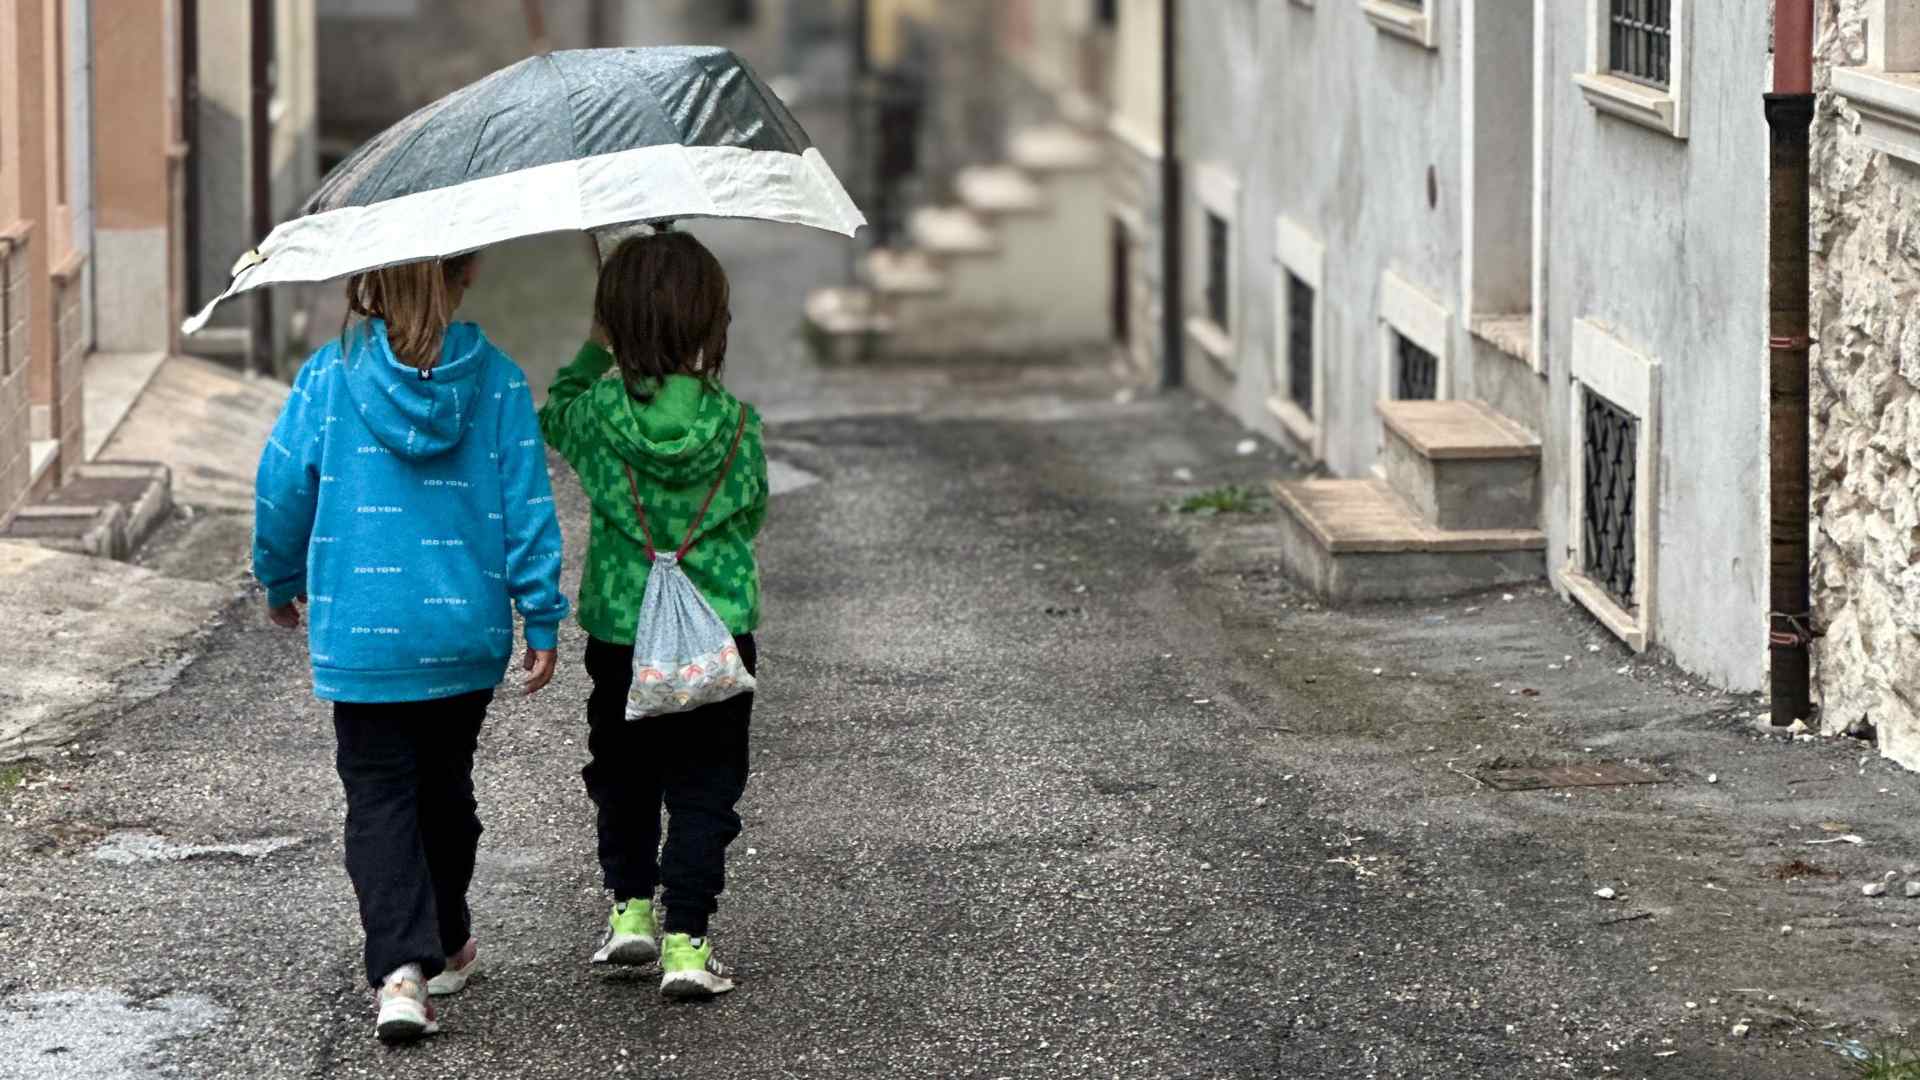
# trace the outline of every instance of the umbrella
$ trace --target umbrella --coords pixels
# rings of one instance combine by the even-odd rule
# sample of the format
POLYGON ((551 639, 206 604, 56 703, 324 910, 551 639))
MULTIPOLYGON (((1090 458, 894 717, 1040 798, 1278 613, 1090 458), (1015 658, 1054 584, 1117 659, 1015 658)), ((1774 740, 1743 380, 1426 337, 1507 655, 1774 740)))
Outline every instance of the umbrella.
POLYGON ((866 221, 823 158, 777 96, 731 51, 713 46, 568 50, 523 60, 421 109, 365 144, 328 174, 299 216, 281 224, 237 263, 228 289, 182 326, 189 335, 204 325, 220 302, 240 292, 277 283, 319 282, 398 263, 447 257, 524 236, 695 217, 749 218, 806 225, 851 236, 866 221))

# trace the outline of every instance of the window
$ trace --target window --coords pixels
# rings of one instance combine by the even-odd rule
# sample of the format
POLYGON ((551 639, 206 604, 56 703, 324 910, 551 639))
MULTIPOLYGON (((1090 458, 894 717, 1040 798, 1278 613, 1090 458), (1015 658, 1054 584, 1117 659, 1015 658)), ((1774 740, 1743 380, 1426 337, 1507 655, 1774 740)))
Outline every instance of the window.
POLYGON ((1124 346, 1132 343, 1131 287, 1132 283, 1131 257, 1133 244, 1130 232, 1124 222, 1116 217, 1111 222, 1112 277, 1110 289, 1111 326, 1113 341, 1124 346))
POLYGON ((1119 19, 1119 0, 1094 0, 1094 17, 1096 26, 1102 29, 1111 30, 1117 27, 1119 19))
POLYGON ((1380 31, 1432 50, 1438 48, 1437 18, 1433 9, 1438 0, 1362 0, 1361 5, 1366 18, 1380 31))
POLYGON ((1205 216, 1206 226, 1205 249, 1206 253, 1205 308, 1207 316, 1215 326, 1230 333, 1231 329, 1228 286, 1229 272, 1230 229, 1226 219, 1217 213, 1207 212, 1205 216))
POLYGON ((1396 363, 1395 389, 1394 398, 1401 400, 1434 400, 1438 397, 1439 365, 1438 357, 1406 336, 1396 333, 1395 351, 1396 363))
POLYGON ((1232 175, 1217 165, 1201 164, 1194 168, 1194 198, 1190 215, 1186 296, 1187 334, 1227 376, 1236 376, 1239 245, 1237 241, 1239 185, 1232 175))
POLYGON ((12 276, 12 243, 0 237, 0 380, 13 375, 13 353, 9 336, 12 325, 11 296, 12 276))
POLYGON ((1654 494, 1658 489, 1660 363, 1639 353, 1595 320, 1579 319, 1573 324, 1569 440, 1568 558, 1560 577, 1571 596, 1636 651, 1648 647, 1654 623, 1656 529, 1654 494))
POLYGON ((1609 38, 1609 70, 1616 75, 1663 89, 1669 85, 1671 68, 1671 30, 1672 0, 1611 0, 1609 38))
POLYGON ((1313 377, 1315 289, 1290 272, 1285 272, 1287 298, 1285 307, 1287 330, 1285 349, 1286 381, 1288 398, 1308 417, 1314 416, 1314 398, 1313 377))
POLYGON ((1690 0, 1588 0, 1589 42, 1586 70, 1573 76, 1589 104, 1597 111, 1658 130, 1679 140, 1688 137, 1688 77, 1690 45, 1687 23, 1690 0))
POLYGON ((1637 463, 1637 425, 1633 417, 1600 394, 1587 389, 1583 430, 1584 518, 1582 533, 1582 572, 1630 615, 1637 609, 1635 524, 1637 463))
POLYGON ((1325 247, 1301 225, 1283 216, 1276 219, 1274 283, 1274 351, 1267 408, 1290 434, 1317 459, 1325 456, 1325 426, 1320 421, 1324 395, 1324 343, 1322 297, 1325 278, 1325 247))
POLYGON ((1436 400, 1450 397, 1453 313, 1432 297, 1390 270, 1382 275, 1380 303, 1382 349, 1381 396, 1390 399, 1436 400))
POLYGON ((1920 164, 1920 81, 1913 76, 1920 71, 1920 5, 1892 2, 1866 5, 1867 62, 1859 67, 1834 66, 1831 70, 1832 88, 1848 100, 1860 117, 1860 136, 1867 146, 1911 163, 1920 164))

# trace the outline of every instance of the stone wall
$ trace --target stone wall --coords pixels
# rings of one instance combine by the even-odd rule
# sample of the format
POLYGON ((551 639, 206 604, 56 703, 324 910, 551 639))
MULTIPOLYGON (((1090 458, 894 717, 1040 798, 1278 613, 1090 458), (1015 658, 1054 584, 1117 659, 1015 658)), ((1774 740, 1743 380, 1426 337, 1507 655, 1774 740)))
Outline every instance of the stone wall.
POLYGON ((29 437, 30 433, 27 377, 29 328, 27 322, 29 304, 26 259, 0 242, 0 520, 4 520, 24 499, 30 479, 29 437))
POLYGON ((55 322, 56 382, 59 396, 57 437, 60 443, 59 472, 62 481, 71 476, 85 460, 84 429, 84 364, 90 343, 86 331, 84 300, 86 279, 78 267, 72 273, 53 281, 55 322))
POLYGON ((1920 176, 1863 145, 1856 112, 1828 86, 1831 67, 1861 65, 1867 58, 1866 0, 1818 0, 1817 75, 1819 105, 1812 145, 1814 168, 1814 266, 1813 457, 1816 615, 1828 634, 1815 653, 1823 729, 1837 732, 1864 721, 1876 727, 1882 752, 1910 768, 1920 768, 1920 534, 1920 310, 1920 176))

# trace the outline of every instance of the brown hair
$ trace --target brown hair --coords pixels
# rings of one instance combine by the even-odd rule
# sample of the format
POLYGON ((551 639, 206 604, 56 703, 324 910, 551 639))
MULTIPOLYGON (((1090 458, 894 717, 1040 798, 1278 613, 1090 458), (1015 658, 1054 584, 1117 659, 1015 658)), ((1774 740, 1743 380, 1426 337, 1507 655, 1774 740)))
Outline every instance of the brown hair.
MULTIPOLYGON (((392 266, 353 275, 346 286, 349 317, 380 318, 386 322, 389 344, 397 360, 426 372, 437 364, 446 327, 451 323, 454 306, 448 286, 462 278, 475 256, 467 253, 444 260, 427 260, 392 266)), ((343 325, 343 352, 347 327, 343 325)))
POLYGON ((728 341, 730 285, 719 260, 693 236, 679 231, 634 237, 621 244, 601 268, 594 304, 595 319, 606 335, 629 392, 642 401, 651 399, 654 383, 671 374, 697 375, 710 385, 716 384, 724 365, 728 341))

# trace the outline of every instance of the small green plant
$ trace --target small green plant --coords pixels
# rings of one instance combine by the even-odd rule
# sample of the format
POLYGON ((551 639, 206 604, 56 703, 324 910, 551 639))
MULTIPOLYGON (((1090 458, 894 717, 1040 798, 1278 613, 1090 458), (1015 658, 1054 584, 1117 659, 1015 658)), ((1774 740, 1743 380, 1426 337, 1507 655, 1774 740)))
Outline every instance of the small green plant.
POLYGON ((1920 1053, 1903 1046, 1889 1044, 1869 1051, 1867 1057, 1854 1060, 1852 1064, 1853 1075, 1864 1080, 1920 1080, 1920 1053))
POLYGON ((1226 485, 1213 488, 1188 497, 1174 504, 1173 509, 1179 513, 1200 516, 1211 516, 1228 513, 1255 513, 1262 512, 1269 508, 1269 501, 1266 495, 1253 489, 1234 485, 1226 485))
POLYGON ((28 774, 29 770, 27 763, 17 763, 9 765, 0 765, 0 801, 4 801, 11 796, 28 774))

